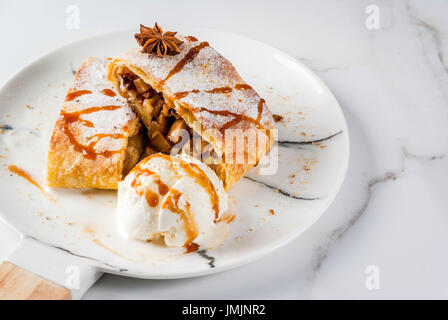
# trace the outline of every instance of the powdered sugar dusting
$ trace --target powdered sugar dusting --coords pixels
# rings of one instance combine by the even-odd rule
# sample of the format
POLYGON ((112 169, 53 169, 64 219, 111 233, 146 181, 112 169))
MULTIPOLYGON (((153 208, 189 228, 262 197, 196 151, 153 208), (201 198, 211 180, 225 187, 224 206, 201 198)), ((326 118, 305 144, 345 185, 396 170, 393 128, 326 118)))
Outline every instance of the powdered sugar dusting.
POLYGON ((132 109, 128 105, 126 99, 117 94, 113 97, 101 93, 105 89, 114 90, 107 78, 106 73, 106 67, 110 60, 103 58, 88 58, 80 68, 75 77, 71 92, 82 90, 88 90, 93 93, 88 94, 84 94, 71 101, 65 101, 62 111, 66 113, 78 112, 92 107, 113 106, 121 106, 114 110, 103 110, 91 113, 82 114, 80 118, 90 122, 91 126, 86 126, 80 120, 71 124, 70 129, 74 132, 79 143, 85 144, 91 142, 94 136, 100 134, 121 134, 125 138, 115 139, 109 137, 101 138, 94 148, 99 151, 108 150, 119 150, 123 148, 129 133, 125 126, 133 122, 133 127, 138 120, 132 109))
POLYGON ((171 70, 175 67, 178 62, 182 60, 191 48, 199 44, 199 42, 190 42, 186 40, 181 47, 182 52, 174 56, 168 55, 164 56, 166 57, 161 58, 154 54, 141 53, 142 47, 137 47, 130 50, 118 57, 119 59, 123 59, 136 66, 137 66, 147 73, 156 81, 161 81, 165 79, 168 75, 171 70))
POLYGON ((236 71, 231 63, 217 52, 214 48, 208 46, 203 48, 195 58, 184 66, 181 71, 177 73, 167 81, 166 88, 173 92, 191 91, 191 90, 195 89, 203 91, 210 90, 219 87, 232 87, 237 83, 244 83, 244 82, 236 71))
MULTIPOLYGON (((238 84, 246 84, 231 63, 210 46, 204 46, 192 60, 187 62, 180 71, 171 76, 164 85, 163 93, 166 97, 183 102, 189 107, 197 119, 201 121, 205 127, 220 129, 235 117, 224 116, 211 113, 203 110, 220 111, 227 111, 234 114, 246 116, 255 120, 259 115, 258 107, 261 99, 254 89, 248 88, 238 90, 233 87, 238 84), (231 88, 232 92, 228 93, 207 93, 206 91, 224 87, 231 88), (173 98, 176 92, 190 92, 187 96, 177 99, 173 98), (201 92, 192 93, 193 90, 201 92)), ((161 58, 153 54, 142 53, 140 47, 131 50, 121 56, 122 63, 129 63, 141 69, 150 76, 153 80, 162 84, 171 71, 188 53, 192 48, 199 46, 201 42, 192 42, 180 35, 180 38, 185 41, 181 48, 181 54, 161 58)), ((271 114, 264 102, 260 123, 264 128, 273 128, 274 124, 271 114)), ((247 126, 255 126, 255 124, 245 121, 247 126)), ((234 127, 240 127, 237 122, 234 127)), ((231 126, 226 129, 234 128, 231 126)))

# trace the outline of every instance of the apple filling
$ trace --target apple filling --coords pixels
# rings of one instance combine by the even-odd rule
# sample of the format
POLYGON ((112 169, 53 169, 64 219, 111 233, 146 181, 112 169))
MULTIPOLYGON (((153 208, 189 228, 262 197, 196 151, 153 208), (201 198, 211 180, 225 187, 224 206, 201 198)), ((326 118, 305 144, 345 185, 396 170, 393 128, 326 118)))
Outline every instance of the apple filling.
POLYGON ((126 149, 126 153, 123 168, 123 172, 126 176, 132 168, 137 164, 140 158, 144 151, 144 138, 141 129, 137 134, 128 138, 128 143, 126 149))
POLYGON ((174 147, 178 151, 184 152, 196 157, 200 156, 203 162, 210 165, 213 161, 214 151, 212 145, 202 139, 196 138, 194 135, 193 129, 189 127, 181 115, 179 115, 173 106, 166 102, 162 93, 158 92, 136 75, 125 68, 119 75, 120 85, 120 92, 131 101, 132 105, 147 129, 147 135, 149 139, 148 145, 145 152, 145 156, 158 152, 170 154, 174 147))

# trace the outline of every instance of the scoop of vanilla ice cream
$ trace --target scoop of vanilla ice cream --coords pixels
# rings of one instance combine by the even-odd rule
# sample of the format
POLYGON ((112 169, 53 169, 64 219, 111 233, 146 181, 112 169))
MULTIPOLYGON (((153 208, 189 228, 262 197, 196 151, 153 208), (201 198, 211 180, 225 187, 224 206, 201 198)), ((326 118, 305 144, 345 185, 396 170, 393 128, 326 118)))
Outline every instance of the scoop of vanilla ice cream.
POLYGON ((167 246, 175 247, 186 246, 200 247, 205 249, 215 247, 224 241, 228 233, 228 196, 224 190, 222 182, 212 170, 205 164, 187 155, 180 155, 175 157, 159 154, 155 154, 144 159, 133 169, 119 185, 118 192, 118 199, 117 222, 120 234, 125 237, 148 241, 163 237, 167 246))

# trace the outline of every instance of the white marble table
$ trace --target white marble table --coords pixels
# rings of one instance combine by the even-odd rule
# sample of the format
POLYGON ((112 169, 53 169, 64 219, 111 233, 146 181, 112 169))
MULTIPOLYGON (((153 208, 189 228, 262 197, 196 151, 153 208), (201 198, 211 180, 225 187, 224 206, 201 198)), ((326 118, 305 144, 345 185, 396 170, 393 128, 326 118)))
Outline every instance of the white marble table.
MULTIPOLYGON (((448 298, 448 196, 448 65, 448 1, 285 1, 151 1, 116 2, 106 1, 1 1, 0 5, 0 36, 2 40, 0 82, 6 81, 9 76, 24 64, 57 46, 92 34, 136 26, 140 22, 151 24, 155 19, 162 24, 186 24, 235 32, 260 40, 285 51, 305 63, 325 81, 338 99, 346 116, 351 136, 351 158, 346 180, 335 202, 317 223, 292 243, 256 262, 221 274, 186 280, 150 281, 106 275, 84 295, 86 299, 253 299, 353 298, 357 299, 406 298, 448 298), (80 11, 80 29, 66 29, 67 5, 76 4, 80 11), (375 19, 378 11, 380 19, 378 25, 375 19)), ((0 260, 13 250, 19 239, 17 234, 0 223, 0 260)))

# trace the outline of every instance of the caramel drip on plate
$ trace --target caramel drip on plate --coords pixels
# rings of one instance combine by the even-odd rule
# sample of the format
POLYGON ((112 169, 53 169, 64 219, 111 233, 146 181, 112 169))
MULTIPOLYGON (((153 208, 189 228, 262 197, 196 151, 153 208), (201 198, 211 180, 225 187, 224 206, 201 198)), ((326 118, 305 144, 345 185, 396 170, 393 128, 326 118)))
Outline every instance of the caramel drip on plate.
POLYGON ((182 70, 184 66, 195 58, 203 48, 209 46, 209 42, 202 42, 197 46, 190 49, 187 53, 175 66, 169 73, 166 78, 162 80, 161 85, 162 85, 169 79, 174 75, 182 70))
POLYGON ((10 165, 8 168, 10 172, 11 172, 23 178, 32 184, 40 190, 42 194, 48 197, 51 201, 55 201, 54 198, 47 194, 41 186, 33 179, 29 173, 22 169, 14 165, 10 165))
POLYGON ((11 172, 25 179, 29 182, 35 186, 41 191, 43 191, 42 187, 31 177, 29 173, 18 167, 14 165, 10 165, 8 168, 10 172, 11 172))
POLYGON ((89 90, 79 90, 77 91, 69 91, 67 95, 65 100, 68 101, 72 101, 80 96, 87 94, 91 94, 92 92, 89 90))
POLYGON ((115 97, 116 95, 116 94, 113 90, 109 89, 105 89, 101 91, 102 94, 110 97, 115 97))
POLYGON ((172 212, 180 215, 182 220, 183 220, 187 239, 184 244, 184 247, 188 247, 198 235, 199 233, 198 229, 193 216, 190 211, 190 204, 187 202, 185 202, 185 210, 181 209, 178 202, 182 194, 177 189, 172 188, 169 194, 166 198, 162 205, 162 209, 168 208, 172 212))
POLYGON ((71 131, 69 127, 70 123, 80 122, 84 125, 89 127, 93 127, 93 123, 89 121, 80 118, 83 114, 88 114, 100 111, 108 111, 115 110, 121 108, 121 106, 115 106, 111 105, 109 106, 96 107, 86 108, 86 109, 71 113, 61 112, 61 116, 63 120, 63 130, 65 134, 69 139, 75 150, 83 154, 86 159, 95 159, 99 155, 106 157, 109 157, 115 154, 122 152, 122 150, 116 150, 112 151, 108 150, 102 151, 96 151, 95 148, 96 144, 102 139, 108 137, 114 139, 118 139, 127 138, 121 134, 98 134, 91 137, 87 140, 94 140, 87 145, 79 143, 71 131))

